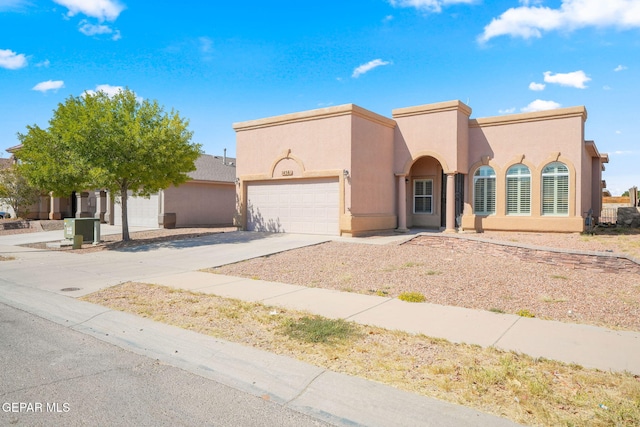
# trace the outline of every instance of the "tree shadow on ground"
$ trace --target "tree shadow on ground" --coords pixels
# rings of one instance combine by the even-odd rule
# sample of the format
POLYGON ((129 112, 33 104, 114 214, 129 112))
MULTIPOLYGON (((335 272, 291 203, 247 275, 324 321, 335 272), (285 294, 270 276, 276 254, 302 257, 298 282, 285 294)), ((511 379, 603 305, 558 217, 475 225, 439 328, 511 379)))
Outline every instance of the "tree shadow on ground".
POLYGON ((230 232, 225 232, 197 233, 169 236, 127 241, 128 242, 121 241, 105 244, 105 250, 111 250, 121 252, 128 252, 132 253, 147 252, 165 248, 174 249, 181 249, 208 246, 220 244, 239 244, 277 236, 272 233, 264 232, 254 232, 232 231, 230 232))

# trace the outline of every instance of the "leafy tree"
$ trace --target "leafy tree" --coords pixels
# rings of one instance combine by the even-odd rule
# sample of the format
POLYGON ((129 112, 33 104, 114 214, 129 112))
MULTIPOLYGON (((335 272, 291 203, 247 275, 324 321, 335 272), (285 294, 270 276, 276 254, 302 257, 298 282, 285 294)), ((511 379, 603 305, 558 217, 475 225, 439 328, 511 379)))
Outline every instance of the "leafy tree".
POLYGON ((29 213, 28 208, 38 201, 41 191, 36 187, 31 186, 25 177, 18 168, 12 165, 6 168, 0 169, 0 199, 5 199, 8 204, 13 208, 16 217, 20 217, 29 213))
POLYGON ((20 152, 21 169, 33 185, 53 192, 57 196, 67 195, 73 191, 100 188, 106 189, 115 195, 119 194, 122 207, 122 240, 130 240, 127 216, 127 203, 129 192, 136 196, 147 196, 171 185, 179 185, 188 179, 188 172, 195 170, 195 161, 201 153, 201 146, 191 142, 192 133, 188 129, 188 121, 182 118, 174 110, 167 114, 156 101, 139 101, 133 91, 127 89, 110 96, 103 92, 86 93, 78 97, 70 97, 55 110, 48 129, 41 129, 36 125, 27 127, 28 133, 18 135, 23 146, 20 152))

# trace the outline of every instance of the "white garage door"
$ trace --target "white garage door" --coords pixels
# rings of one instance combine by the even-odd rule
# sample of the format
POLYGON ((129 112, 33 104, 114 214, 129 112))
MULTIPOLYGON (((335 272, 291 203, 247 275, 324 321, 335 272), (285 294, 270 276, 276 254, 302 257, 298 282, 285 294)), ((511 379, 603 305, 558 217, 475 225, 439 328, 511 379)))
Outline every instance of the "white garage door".
POLYGON ((291 182, 269 183, 258 183, 247 185, 247 229, 251 231, 262 231, 335 235, 339 235, 339 185, 337 179, 316 179, 291 182))
MULTIPOLYGON (((159 194, 153 194, 149 198, 129 196, 127 200, 128 222, 129 226, 151 227, 158 228, 159 200, 159 194)), ((114 225, 122 225, 122 212, 120 203, 114 203, 114 225)))

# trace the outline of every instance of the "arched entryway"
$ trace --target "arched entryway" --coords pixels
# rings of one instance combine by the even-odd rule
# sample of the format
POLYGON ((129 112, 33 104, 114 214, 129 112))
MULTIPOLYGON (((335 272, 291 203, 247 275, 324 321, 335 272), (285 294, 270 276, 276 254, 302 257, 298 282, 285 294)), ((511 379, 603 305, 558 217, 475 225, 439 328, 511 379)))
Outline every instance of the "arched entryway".
POLYGON ((458 225, 456 219, 463 213, 464 199, 464 175, 449 171, 445 162, 436 155, 427 154, 416 158, 406 165, 405 172, 397 174, 398 180, 398 226, 399 230, 413 227, 439 230, 443 228, 447 231, 454 231, 458 225))

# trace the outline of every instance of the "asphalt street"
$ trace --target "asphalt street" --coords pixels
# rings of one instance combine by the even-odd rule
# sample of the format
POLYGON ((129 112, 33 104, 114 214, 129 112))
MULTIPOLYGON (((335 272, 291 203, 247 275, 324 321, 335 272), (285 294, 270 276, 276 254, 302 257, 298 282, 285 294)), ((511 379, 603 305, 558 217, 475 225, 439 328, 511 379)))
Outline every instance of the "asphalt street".
POLYGON ((147 357, 141 356, 46 320, 0 303, 0 425, 47 426, 107 426, 116 425, 139 426, 323 426, 327 424, 263 398, 249 394, 147 357))

